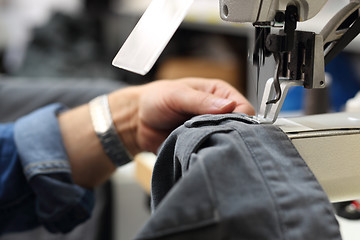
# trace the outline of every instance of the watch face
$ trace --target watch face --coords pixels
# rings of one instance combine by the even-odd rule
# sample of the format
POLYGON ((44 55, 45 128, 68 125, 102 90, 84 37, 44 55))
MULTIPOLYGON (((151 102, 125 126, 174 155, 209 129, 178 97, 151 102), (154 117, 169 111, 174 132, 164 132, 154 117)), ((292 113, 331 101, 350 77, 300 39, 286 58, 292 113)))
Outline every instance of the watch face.
POLYGON ((112 125, 112 119, 108 103, 107 95, 103 95, 96 98, 90 101, 89 105, 91 118, 92 120, 93 126, 96 133, 104 133, 110 129, 112 125))
POLYGON ((90 113, 94 130, 98 137, 104 151, 109 158, 115 166, 120 166, 129 162, 133 159, 131 156, 123 145, 119 137, 113 124, 112 118, 110 110, 108 103, 108 99, 106 95, 102 95, 90 101, 89 106, 90 113))

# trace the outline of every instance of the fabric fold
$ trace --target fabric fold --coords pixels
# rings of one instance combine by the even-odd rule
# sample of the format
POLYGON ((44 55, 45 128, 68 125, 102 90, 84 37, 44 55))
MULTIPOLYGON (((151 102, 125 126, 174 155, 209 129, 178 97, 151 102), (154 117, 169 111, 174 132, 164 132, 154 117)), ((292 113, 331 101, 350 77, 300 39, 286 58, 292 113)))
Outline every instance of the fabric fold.
POLYGON ((225 114, 221 115, 204 115, 193 118, 177 129, 170 135, 160 150, 153 174, 152 187, 152 205, 154 210, 152 216, 139 233, 135 239, 241 239, 264 240, 281 239, 302 240, 306 239, 327 240, 341 239, 339 227, 330 202, 313 174, 286 135, 277 126, 257 124, 247 116, 240 114, 225 114))
POLYGON ((85 221, 90 218, 95 202, 92 190, 86 189, 74 184, 71 175, 71 170, 68 158, 63 142, 57 118, 57 114, 67 108, 60 104, 51 104, 19 119, 15 122, 14 137, 17 149, 20 156, 20 161, 26 178, 34 194, 34 202, 36 214, 40 223, 46 227, 49 231, 55 233, 59 232, 66 233, 85 221))

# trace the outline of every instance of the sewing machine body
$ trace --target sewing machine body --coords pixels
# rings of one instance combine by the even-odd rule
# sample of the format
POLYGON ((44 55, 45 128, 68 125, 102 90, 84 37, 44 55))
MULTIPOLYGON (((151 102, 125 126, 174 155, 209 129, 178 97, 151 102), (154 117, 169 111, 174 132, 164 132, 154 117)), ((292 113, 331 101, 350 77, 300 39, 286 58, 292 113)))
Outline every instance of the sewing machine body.
POLYGON ((287 6, 291 4, 297 5, 300 11, 299 12, 301 21, 304 21, 313 17, 318 13, 327 1, 327 0, 304 1, 300 0, 255 0, 251 1, 245 0, 220 0, 220 15, 223 20, 233 22, 269 22, 274 20, 277 11, 285 11, 287 6))
POLYGON ((287 134, 300 154, 313 172, 332 202, 360 199, 360 125, 360 113, 347 113, 336 113, 315 115, 291 118, 279 118, 274 124, 278 126, 287 134))

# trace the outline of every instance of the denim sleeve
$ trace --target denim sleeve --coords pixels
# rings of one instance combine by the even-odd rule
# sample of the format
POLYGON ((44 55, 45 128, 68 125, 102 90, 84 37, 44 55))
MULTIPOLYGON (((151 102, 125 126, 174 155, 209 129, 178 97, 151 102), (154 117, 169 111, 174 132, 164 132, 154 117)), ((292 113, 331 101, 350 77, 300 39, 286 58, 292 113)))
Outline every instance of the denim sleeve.
POLYGON ((38 224, 36 217, 32 191, 22 171, 22 167, 18 155, 13 137, 14 123, 8 123, 6 124, 0 124, 0 235, 6 232, 23 231, 37 226, 38 224))
POLYGON ((44 225, 49 231, 54 233, 59 232, 65 233, 70 231, 76 226, 89 218, 94 205, 94 199, 92 191, 74 184, 72 180, 70 166, 64 145, 62 139, 60 129, 58 124, 57 115, 60 111, 64 111, 65 107, 59 104, 53 104, 40 109, 22 118, 15 122, 14 131, 14 138, 24 175, 34 195, 34 206, 36 217, 40 224, 44 225))

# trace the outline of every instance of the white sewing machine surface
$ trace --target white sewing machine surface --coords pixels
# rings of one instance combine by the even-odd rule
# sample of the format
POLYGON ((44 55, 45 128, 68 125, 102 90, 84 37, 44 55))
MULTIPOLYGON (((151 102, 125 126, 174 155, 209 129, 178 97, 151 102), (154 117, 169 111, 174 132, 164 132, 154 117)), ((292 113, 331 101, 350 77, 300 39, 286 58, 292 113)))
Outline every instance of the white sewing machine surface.
POLYGON ((278 126, 285 132, 291 134, 297 134, 314 131, 339 131, 343 130, 347 131, 351 130, 360 132, 360 113, 352 113, 342 112, 340 113, 324 114, 304 116, 300 117, 286 118, 279 118, 274 124, 278 126))
POLYGON ((360 153, 360 113, 347 113, 338 113, 315 115, 290 118, 279 118, 274 124, 278 126, 287 134, 302 157, 313 172, 332 202, 351 200, 360 198, 360 188, 358 183, 360 182, 360 169, 359 165, 360 153))

